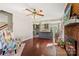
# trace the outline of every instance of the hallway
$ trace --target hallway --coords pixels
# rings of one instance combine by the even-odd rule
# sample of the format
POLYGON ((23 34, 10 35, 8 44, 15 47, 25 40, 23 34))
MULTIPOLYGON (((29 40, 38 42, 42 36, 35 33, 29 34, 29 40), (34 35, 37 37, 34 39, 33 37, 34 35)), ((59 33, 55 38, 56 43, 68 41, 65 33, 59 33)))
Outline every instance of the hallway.
POLYGON ((64 56, 62 55, 66 56, 67 55, 65 50, 59 47, 60 46, 55 46, 52 44, 52 40, 48 39, 46 39, 34 38, 33 40, 31 39, 27 41, 23 42, 25 43, 26 43, 26 44, 21 55, 24 56, 64 56))

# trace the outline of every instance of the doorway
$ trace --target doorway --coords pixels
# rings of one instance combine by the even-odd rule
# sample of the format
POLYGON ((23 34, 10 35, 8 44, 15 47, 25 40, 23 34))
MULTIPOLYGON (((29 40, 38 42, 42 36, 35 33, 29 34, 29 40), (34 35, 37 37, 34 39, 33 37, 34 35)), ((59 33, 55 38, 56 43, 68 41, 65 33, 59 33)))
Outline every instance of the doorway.
POLYGON ((59 23, 55 23, 51 25, 52 35, 53 43, 56 44, 57 44, 61 36, 60 34, 61 30, 61 24, 59 23))

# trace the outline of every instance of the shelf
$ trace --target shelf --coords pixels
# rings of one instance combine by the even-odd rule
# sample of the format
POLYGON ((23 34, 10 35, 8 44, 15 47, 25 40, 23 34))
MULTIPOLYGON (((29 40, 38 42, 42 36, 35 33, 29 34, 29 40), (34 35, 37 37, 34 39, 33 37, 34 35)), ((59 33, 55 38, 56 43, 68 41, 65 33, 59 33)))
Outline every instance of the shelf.
POLYGON ((72 23, 79 23, 79 19, 71 19, 66 21, 65 20, 64 25, 66 25, 72 23))

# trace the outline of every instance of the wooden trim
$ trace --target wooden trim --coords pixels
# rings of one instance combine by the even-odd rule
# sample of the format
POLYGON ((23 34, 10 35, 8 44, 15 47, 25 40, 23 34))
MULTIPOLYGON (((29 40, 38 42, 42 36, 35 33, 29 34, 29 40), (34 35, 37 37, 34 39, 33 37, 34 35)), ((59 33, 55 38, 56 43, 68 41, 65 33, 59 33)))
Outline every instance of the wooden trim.
POLYGON ((0 29, 1 30, 7 27, 8 25, 9 24, 5 24, 1 26, 0 29))

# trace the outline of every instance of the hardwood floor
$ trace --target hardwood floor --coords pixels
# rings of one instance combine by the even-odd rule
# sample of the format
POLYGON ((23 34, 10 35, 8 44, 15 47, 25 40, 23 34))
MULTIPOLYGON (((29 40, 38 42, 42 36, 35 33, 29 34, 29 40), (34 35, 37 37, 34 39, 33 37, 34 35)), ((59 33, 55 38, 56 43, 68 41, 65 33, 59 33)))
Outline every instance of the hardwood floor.
POLYGON ((54 56, 59 55, 57 56, 63 55, 67 55, 64 49, 60 48, 59 46, 55 46, 53 45, 47 46, 48 44, 52 44, 52 40, 48 39, 34 38, 35 39, 31 39, 24 42, 25 44, 26 42, 26 44, 21 55, 22 56, 54 56))

